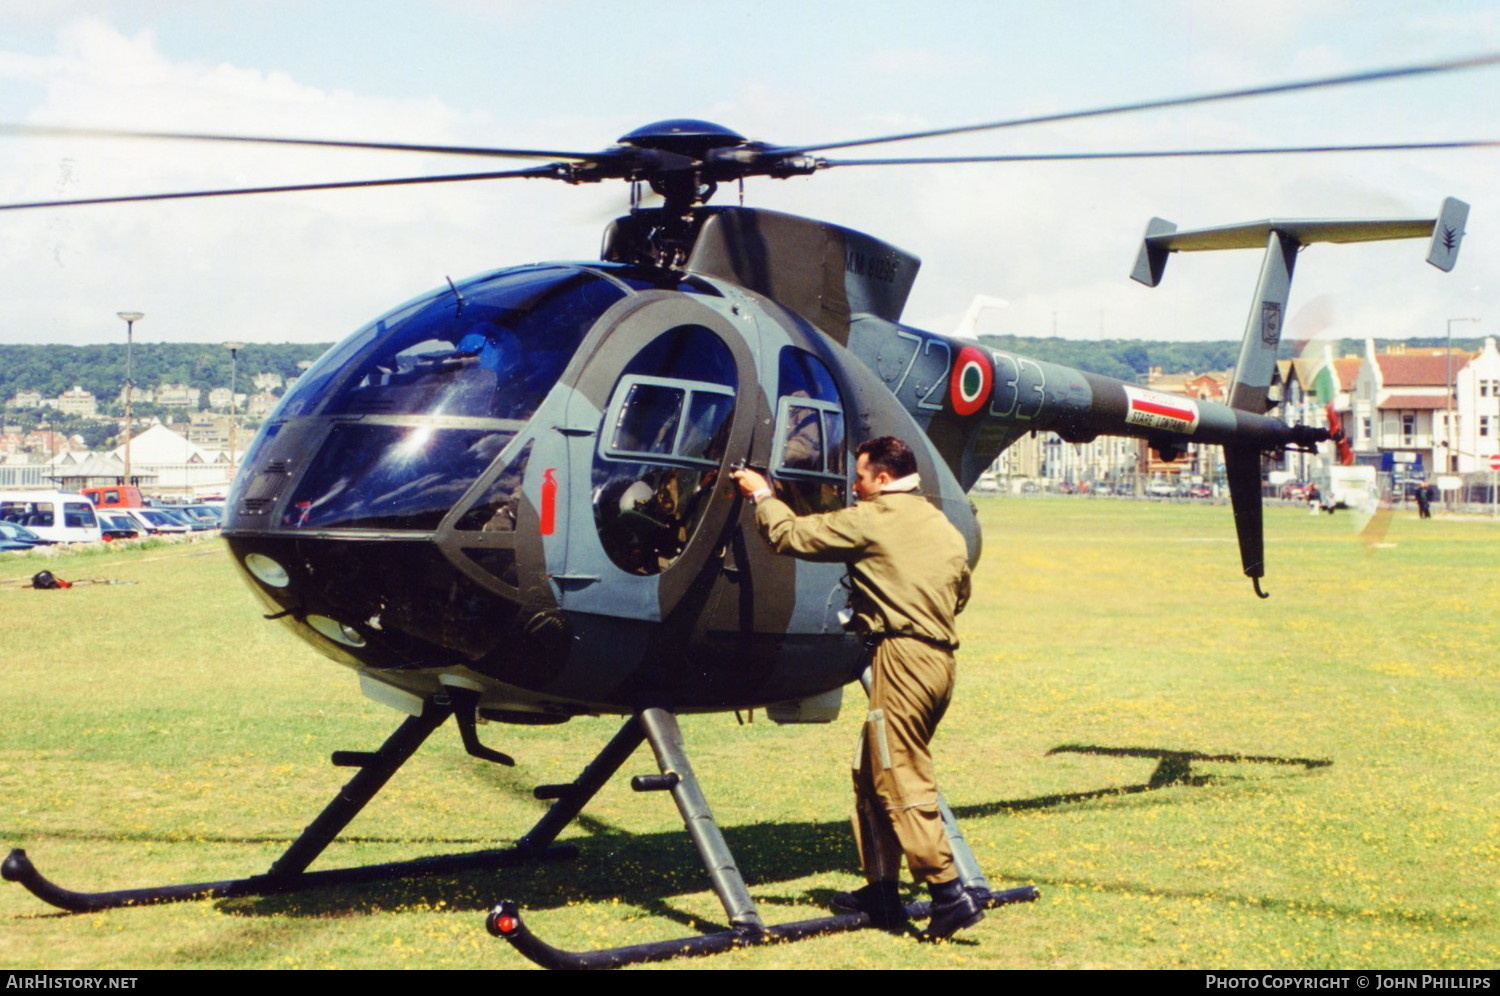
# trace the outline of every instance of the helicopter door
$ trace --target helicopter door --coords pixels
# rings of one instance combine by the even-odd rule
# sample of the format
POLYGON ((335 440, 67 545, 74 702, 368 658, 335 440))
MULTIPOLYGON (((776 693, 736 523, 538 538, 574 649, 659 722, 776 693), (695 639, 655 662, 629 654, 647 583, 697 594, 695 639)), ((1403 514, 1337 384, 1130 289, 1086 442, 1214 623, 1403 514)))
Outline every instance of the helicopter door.
POLYGON ((736 424, 742 369, 753 368, 744 339, 715 312, 679 294, 636 309, 605 332, 605 345, 594 353, 569 404, 565 433, 569 433, 566 482, 559 474, 558 527, 568 532, 564 569, 552 573, 563 609, 654 622, 665 619, 697 579, 701 582, 734 501, 719 481, 727 453, 744 451, 748 447, 749 419, 736 424))

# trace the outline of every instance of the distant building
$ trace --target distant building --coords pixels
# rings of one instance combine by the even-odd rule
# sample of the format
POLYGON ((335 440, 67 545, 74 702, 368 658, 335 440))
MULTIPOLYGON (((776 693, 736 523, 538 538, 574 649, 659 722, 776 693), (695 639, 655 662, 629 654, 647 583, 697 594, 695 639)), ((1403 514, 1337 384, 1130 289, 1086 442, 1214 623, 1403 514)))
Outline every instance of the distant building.
POLYGON ((1191 371, 1177 374, 1164 374, 1161 367, 1152 367, 1148 373, 1146 383, 1151 389, 1206 400, 1223 402, 1233 371, 1197 373, 1191 371))
MULTIPOLYGON (((133 472, 140 475, 155 475, 155 489, 162 492, 207 494, 225 491, 232 479, 234 469, 227 451, 195 445, 187 438, 161 425, 154 425, 131 441, 131 459, 133 472)), ((110 452, 113 457, 123 459, 124 447, 120 446, 110 452)))
POLYGON ((198 412, 193 415, 188 431, 188 439, 193 445, 206 448, 227 450, 229 446, 231 419, 229 415, 212 412, 198 412))
POLYGON ((8 407, 22 409, 32 409, 42 407, 43 399, 40 392, 32 390, 20 390, 6 403, 8 407))
POLYGON ((1454 424, 1440 442, 1446 443, 1451 439, 1453 444, 1447 448, 1448 471, 1465 474, 1489 469, 1489 458, 1500 453, 1500 355, 1494 337, 1486 337, 1480 352, 1454 372, 1454 424))
MULTIPOLYGON (((1170 461, 1161 459, 1161 454, 1150 447, 1146 440, 1137 440, 1141 469, 1147 476, 1175 478, 1178 483, 1196 479, 1195 484, 1212 481, 1223 461, 1222 448, 1216 445, 1190 444, 1170 461)), ((1232 371, 1197 373, 1190 371, 1182 374, 1164 375, 1159 368, 1152 368, 1146 384, 1153 390, 1219 403, 1226 403, 1228 387, 1232 380, 1232 371)))
POLYGON ((26 434, 23 439, 21 449, 33 453, 52 455, 69 451, 75 448, 83 449, 82 441, 73 439, 60 432, 49 430, 37 430, 26 434))
POLYGON ((1373 464, 1394 475, 1394 483, 1421 480, 1438 471, 1458 470, 1458 455, 1449 444, 1455 420, 1462 420, 1449 393, 1449 379, 1468 364, 1473 354, 1442 349, 1408 349, 1402 344, 1391 344, 1378 353, 1372 340, 1366 340, 1365 354, 1356 377, 1350 401, 1350 416, 1347 427, 1358 462, 1373 464))
POLYGON ((245 412, 252 417, 263 418, 271 412, 279 401, 277 396, 265 391, 261 391, 249 397, 246 401, 245 412))
POLYGON ((174 408, 186 408, 196 411, 199 405, 200 393, 198 389, 182 384, 162 384, 154 392, 155 403, 163 407, 174 408))
POLYGON ((78 417, 93 418, 97 413, 97 404, 95 396, 90 392, 75 384, 73 388, 60 394, 52 405, 65 414, 78 417))
POLYGON ((52 484, 47 476, 50 467, 41 459, 33 459, 32 455, 16 452, 0 456, 0 489, 46 489, 52 484))

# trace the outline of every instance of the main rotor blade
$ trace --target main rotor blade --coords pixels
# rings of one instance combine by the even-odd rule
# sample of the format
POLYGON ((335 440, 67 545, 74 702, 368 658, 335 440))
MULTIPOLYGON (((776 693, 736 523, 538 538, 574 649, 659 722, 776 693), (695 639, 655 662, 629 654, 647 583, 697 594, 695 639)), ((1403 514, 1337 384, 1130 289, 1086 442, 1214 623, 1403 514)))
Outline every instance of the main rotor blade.
POLYGON ((511 178, 559 178, 558 172, 551 167, 540 166, 519 170, 466 174, 438 175, 384 179, 181 192, 6 204, 0 205, 0 211, 120 203, 216 197, 255 194, 388 186, 428 184, 511 178))
POLYGON ((1500 52, 1468 58, 1333 76, 1303 81, 1216 92, 1186 97, 1160 99, 1112 105, 1092 109, 1002 120, 978 124, 904 133, 831 143, 768 149, 771 155, 792 155, 873 144, 879 144, 1103 116, 1137 111, 1176 107, 1321 88, 1362 83, 1487 66, 1500 63, 1500 52))
POLYGON ((0 134, 49 137, 121 138, 284 145, 416 152, 475 156, 590 161, 609 158, 609 153, 561 151, 380 142, 371 142, 168 132, 132 131, 128 130, 19 124, 0 124, 0 134))
POLYGON ((894 158, 855 160, 821 160, 819 168, 845 166, 949 164, 1042 161, 1172 158, 1351 152, 1394 151, 1500 147, 1500 140, 1474 140, 1421 143, 1390 143, 1380 144, 1173 150, 1155 150, 1111 152, 1044 153, 1028 154, 894 158))

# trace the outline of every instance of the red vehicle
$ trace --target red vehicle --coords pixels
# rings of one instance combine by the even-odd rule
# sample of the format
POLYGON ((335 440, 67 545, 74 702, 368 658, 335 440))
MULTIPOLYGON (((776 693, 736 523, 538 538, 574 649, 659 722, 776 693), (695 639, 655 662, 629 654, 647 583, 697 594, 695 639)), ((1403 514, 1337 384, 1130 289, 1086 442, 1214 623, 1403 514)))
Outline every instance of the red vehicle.
POLYGON ((91 501, 96 508, 132 507, 137 508, 146 506, 138 487, 122 485, 115 486, 89 487, 81 489, 80 493, 91 501))

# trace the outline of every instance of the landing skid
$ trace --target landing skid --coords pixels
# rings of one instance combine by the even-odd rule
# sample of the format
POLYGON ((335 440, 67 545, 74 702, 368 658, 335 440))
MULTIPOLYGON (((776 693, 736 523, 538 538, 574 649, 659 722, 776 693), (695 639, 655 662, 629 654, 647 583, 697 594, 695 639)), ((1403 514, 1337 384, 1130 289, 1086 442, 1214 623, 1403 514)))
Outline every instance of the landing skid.
POLYGON ((80 892, 61 887, 40 874, 23 849, 13 849, 0 865, 0 877, 19 883, 44 902, 71 912, 93 912, 117 907, 159 904, 202 899, 283 894, 317 887, 446 874, 510 866, 541 860, 571 857, 577 852, 571 845, 551 846, 560 826, 547 837, 543 821, 513 847, 458 855, 437 856, 400 862, 312 872, 305 871, 425 741, 464 702, 428 701, 421 715, 407 718, 376 752, 334 752, 335 765, 360 769, 264 874, 237 879, 97 892, 80 892))
MULTIPOLYGON (((873 928, 869 915, 862 913, 832 916, 769 926, 760 929, 742 928, 683 938, 583 952, 569 951, 555 947, 536 937, 523 922, 518 904, 507 900, 497 905, 486 917, 486 926, 492 935, 508 940, 519 952, 542 967, 558 970, 610 969, 634 964, 716 954, 735 949, 777 943, 787 943, 812 937, 873 928)), ((1040 893, 1032 885, 977 896, 985 909, 1038 900, 1040 893)), ((930 918, 930 903, 924 901, 906 906, 908 918, 918 920, 930 918)))
MULTIPOLYGON (((540 966, 555 969, 609 969, 631 964, 713 954, 742 947, 789 942, 827 934, 872 928, 874 924, 866 913, 826 917, 769 926, 764 924, 690 766, 675 715, 665 709, 646 708, 626 723, 615 741, 636 730, 636 743, 644 736, 654 751, 661 774, 636 776, 630 782, 635 791, 670 791, 728 918, 729 930, 684 938, 582 952, 559 949, 539 939, 525 924, 518 903, 504 900, 488 913, 485 925, 492 935, 506 939, 516 950, 540 966)), ((990 890, 946 803, 939 803, 961 881, 986 909, 1038 899, 1040 894, 1032 885, 996 892, 990 890)), ((907 905, 907 916, 915 920, 930 918, 930 902, 907 905)))
MULTIPOLYGON (((93 912, 112 908, 214 898, 283 894, 318 887, 503 867, 576 855, 576 848, 553 842, 644 741, 650 743, 661 773, 633 777, 630 785, 638 792, 670 791, 727 916, 728 930, 686 938, 584 952, 565 951, 542 942, 526 927, 516 903, 502 902, 487 915, 486 926, 536 963, 550 968, 608 968, 870 928, 871 920, 863 913, 818 918, 771 926, 765 925, 692 771, 674 713, 650 707, 629 718, 573 783, 537 786, 533 795, 553 802, 533 828, 509 848, 333 870, 306 871, 313 862, 439 726, 456 713, 470 754, 499 763, 511 763, 508 757, 479 745, 472 728, 475 702, 459 695, 428 700, 421 715, 407 718, 375 753, 335 752, 334 763, 360 770, 264 874, 238 879, 83 893, 58 886, 39 873, 22 849, 13 849, 0 866, 0 875, 23 886, 45 902, 70 912, 93 912)), ((1031 885, 999 892, 991 891, 946 804, 939 802, 961 882, 987 908, 1036 900, 1039 894, 1031 885)), ((923 920, 931 914, 928 902, 907 906, 909 917, 923 920)))

